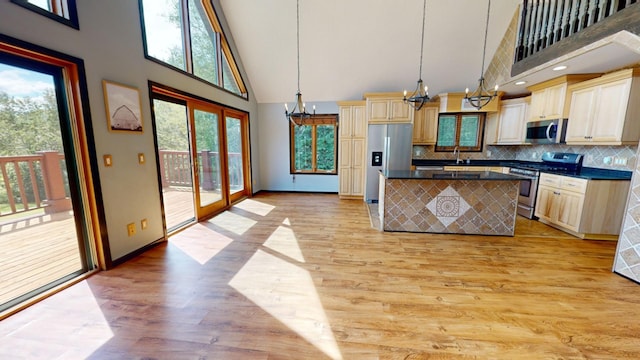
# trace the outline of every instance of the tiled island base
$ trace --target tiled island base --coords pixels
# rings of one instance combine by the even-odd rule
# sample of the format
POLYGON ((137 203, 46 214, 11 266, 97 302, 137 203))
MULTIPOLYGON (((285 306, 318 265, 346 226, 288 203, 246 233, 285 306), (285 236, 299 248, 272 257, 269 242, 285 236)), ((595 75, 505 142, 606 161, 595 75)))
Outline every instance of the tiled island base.
POLYGON ((379 212, 382 229, 388 231, 495 235, 514 235, 519 185, 519 180, 499 179, 422 179, 388 178, 381 174, 379 205, 379 212))

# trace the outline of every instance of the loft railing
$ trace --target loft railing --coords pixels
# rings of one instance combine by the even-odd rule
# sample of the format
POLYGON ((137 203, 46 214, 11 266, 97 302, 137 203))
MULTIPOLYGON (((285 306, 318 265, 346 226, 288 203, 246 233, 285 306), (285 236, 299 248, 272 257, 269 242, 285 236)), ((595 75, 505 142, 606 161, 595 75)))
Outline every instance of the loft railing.
POLYGON ((515 62, 520 61, 594 24, 635 3, 638 0, 523 0, 520 21, 520 26, 515 56, 515 62))

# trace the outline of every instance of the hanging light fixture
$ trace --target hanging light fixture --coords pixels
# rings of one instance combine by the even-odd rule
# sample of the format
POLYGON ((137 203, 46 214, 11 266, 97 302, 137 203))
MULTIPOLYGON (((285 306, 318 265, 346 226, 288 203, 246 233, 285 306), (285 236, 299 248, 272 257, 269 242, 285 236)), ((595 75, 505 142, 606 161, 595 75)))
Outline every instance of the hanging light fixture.
MULTIPOLYGON (((296 100, 293 108, 290 112, 287 103, 284 104, 285 108, 285 114, 288 120, 295 125, 297 120, 298 124, 299 124, 301 120, 306 119, 312 116, 306 110, 306 104, 302 100, 302 96, 300 88, 300 44, 299 7, 299 0, 297 0, 297 14, 296 18, 297 22, 297 86, 296 100)), ((314 116, 315 114, 315 104, 313 107, 314 116)))
POLYGON ((486 45, 489 21, 489 17, 491 0, 488 0, 488 5, 486 21, 484 41, 483 50, 482 60, 482 64, 478 88, 471 94, 469 94, 469 88, 466 88, 465 93, 465 100, 467 100, 469 104, 479 110, 490 102, 494 98, 498 95, 498 85, 496 84, 494 88, 492 93, 486 90, 485 86, 484 71, 484 66, 486 49, 486 45))
POLYGON ((424 103, 429 101, 428 91, 428 87, 423 85, 422 74, 422 69, 424 46, 425 19, 426 17, 426 0, 424 0, 423 7, 423 14, 421 44, 421 48, 419 68, 419 78, 416 89, 411 96, 407 99, 407 92, 405 89, 403 100, 417 110, 420 110, 424 104, 424 103))

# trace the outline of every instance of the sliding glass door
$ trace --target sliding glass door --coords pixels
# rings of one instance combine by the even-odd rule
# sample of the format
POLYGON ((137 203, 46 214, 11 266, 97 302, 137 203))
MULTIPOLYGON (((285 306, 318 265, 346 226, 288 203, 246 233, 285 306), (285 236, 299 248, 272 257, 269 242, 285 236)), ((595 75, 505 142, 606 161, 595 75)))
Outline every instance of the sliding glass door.
POLYGON ((163 194, 164 210, 167 230, 170 232, 195 221, 206 219, 228 207, 234 202, 251 194, 249 164, 248 117, 246 113, 190 97, 184 94, 172 92, 166 89, 152 86, 155 128, 158 147, 158 161, 163 194))
POLYGON ((93 267, 89 241, 89 221, 84 210, 87 206, 83 199, 84 189, 81 185, 79 172, 83 165, 79 152, 79 140, 74 134, 74 124, 70 114, 71 102, 63 67, 7 54, 0 51, 0 255, 0 312, 87 271, 93 267))

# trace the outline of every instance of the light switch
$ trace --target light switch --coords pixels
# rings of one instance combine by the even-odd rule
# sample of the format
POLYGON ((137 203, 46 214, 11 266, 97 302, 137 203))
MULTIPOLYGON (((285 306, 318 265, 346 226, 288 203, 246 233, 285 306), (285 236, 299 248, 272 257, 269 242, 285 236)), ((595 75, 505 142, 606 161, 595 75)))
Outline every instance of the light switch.
POLYGON ((104 161, 104 165, 107 167, 111 167, 113 163, 112 160, 112 155, 108 154, 107 154, 103 156, 104 161))
POLYGON ((144 164, 145 162, 145 157, 144 153, 138 153, 138 158, 139 164, 144 164))

